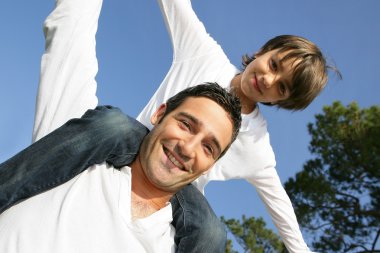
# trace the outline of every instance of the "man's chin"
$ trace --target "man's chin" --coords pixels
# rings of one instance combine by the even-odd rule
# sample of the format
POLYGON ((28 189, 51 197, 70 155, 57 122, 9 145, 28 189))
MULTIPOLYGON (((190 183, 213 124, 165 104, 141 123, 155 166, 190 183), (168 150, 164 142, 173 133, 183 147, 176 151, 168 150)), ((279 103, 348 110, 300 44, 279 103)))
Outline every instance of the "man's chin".
POLYGON ((169 182, 157 181, 155 184, 157 188, 161 190, 162 191, 172 194, 174 194, 180 190, 189 183, 185 182, 176 182, 178 183, 169 182))

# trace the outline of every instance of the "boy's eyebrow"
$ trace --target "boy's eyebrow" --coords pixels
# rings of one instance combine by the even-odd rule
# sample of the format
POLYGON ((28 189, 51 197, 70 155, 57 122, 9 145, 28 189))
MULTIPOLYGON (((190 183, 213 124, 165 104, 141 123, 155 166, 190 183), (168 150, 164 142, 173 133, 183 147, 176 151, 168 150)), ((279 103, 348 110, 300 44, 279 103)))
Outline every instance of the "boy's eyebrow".
MULTIPOLYGON (((190 114, 185 112, 179 112, 178 115, 184 117, 185 117, 190 120, 193 124, 200 126, 202 126, 205 124, 197 118, 190 114)), ((212 133, 211 140, 216 148, 217 148, 217 156, 215 157, 219 157, 220 153, 221 155, 222 149, 220 143, 216 137, 212 133)))

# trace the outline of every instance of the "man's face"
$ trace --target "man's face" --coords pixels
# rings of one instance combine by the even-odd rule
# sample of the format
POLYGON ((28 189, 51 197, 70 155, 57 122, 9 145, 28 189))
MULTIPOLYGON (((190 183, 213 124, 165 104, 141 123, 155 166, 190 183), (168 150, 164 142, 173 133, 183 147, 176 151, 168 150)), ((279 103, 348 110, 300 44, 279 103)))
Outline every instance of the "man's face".
POLYGON ((154 186, 162 190, 169 192, 175 192, 192 181, 211 168, 222 152, 229 144, 231 140, 233 126, 228 114, 222 107, 215 102, 207 98, 201 97, 189 97, 183 103, 163 118, 166 109, 166 105, 161 105, 151 119, 154 127, 144 140, 140 149, 140 162, 145 175, 154 186))

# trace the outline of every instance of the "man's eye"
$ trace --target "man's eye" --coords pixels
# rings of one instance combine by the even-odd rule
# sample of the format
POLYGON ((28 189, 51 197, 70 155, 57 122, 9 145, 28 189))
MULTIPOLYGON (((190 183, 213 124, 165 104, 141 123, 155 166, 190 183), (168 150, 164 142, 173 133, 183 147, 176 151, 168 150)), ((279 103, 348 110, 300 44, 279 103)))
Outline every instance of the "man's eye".
POLYGON ((213 156, 214 151, 212 146, 207 144, 204 144, 204 148, 205 148, 207 154, 211 156, 213 156))
POLYGON ((182 128, 187 128, 185 129, 191 130, 191 125, 189 124, 190 123, 184 120, 182 120, 181 119, 180 124, 182 128))

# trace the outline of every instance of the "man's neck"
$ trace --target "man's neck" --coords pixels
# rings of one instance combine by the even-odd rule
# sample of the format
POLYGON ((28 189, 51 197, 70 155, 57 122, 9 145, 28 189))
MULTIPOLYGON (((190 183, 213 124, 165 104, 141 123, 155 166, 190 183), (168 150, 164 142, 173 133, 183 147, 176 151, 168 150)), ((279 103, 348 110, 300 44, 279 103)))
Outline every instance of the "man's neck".
POLYGON ((143 171, 141 165, 139 157, 129 166, 132 168, 132 186, 131 203, 131 207, 132 219, 144 218, 149 216, 155 212, 166 206, 172 196, 172 194, 161 190, 156 187, 148 180, 143 171))

